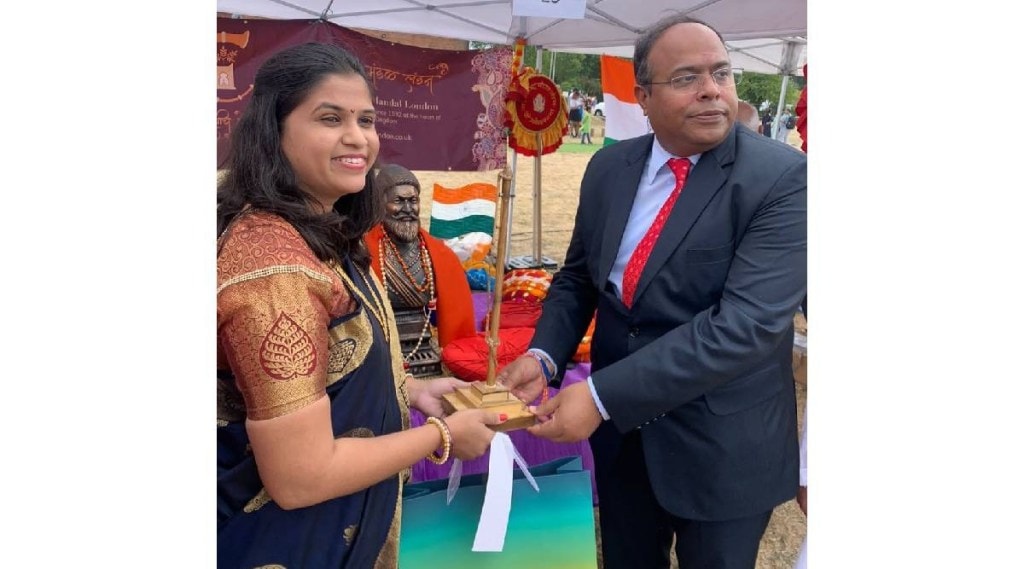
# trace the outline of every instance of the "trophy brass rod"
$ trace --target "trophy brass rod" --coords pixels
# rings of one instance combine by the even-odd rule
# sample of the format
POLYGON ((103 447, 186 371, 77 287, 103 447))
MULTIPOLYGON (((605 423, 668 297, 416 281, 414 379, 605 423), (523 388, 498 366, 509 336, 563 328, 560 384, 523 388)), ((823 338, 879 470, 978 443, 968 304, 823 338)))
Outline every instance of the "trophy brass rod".
POLYGON ((534 180, 533 195, 534 199, 533 232, 533 251, 534 263, 538 266, 542 266, 541 258, 541 164, 543 145, 541 134, 538 132, 536 135, 536 145, 537 153, 535 157, 534 180))
POLYGON ((488 371, 486 381, 486 386, 496 386, 498 337, 500 313, 505 265, 504 261, 508 244, 508 234, 504 229, 510 225, 509 212, 509 202, 511 175, 507 166, 499 175, 499 193, 498 200, 499 208, 496 220, 500 220, 501 230, 494 232, 498 237, 496 260, 495 283, 493 293, 492 305, 488 333, 488 371))
MULTIPOLYGON (((510 221, 514 215, 514 210, 516 193, 517 175, 518 171, 517 166, 517 162, 518 152, 513 151, 511 159, 511 173, 510 188, 508 208, 509 211, 508 216, 510 221)), ((504 229, 506 243, 511 243, 511 222, 504 229)), ((501 261, 506 265, 509 265, 510 255, 510 251, 506 250, 506 258, 501 261)))

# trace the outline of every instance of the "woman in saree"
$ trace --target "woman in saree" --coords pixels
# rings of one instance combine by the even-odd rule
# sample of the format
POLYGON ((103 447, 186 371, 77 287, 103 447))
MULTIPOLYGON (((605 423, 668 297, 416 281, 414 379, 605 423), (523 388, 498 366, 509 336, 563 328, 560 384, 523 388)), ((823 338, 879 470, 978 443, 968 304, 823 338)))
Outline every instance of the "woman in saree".
POLYGON ((394 317, 369 264, 361 236, 381 218, 381 198, 373 196, 370 172, 379 152, 370 82, 361 63, 341 47, 307 43, 286 49, 270 57, 257 72, 249 105, 233 133, 230 169, 218 193, 217 322, 218 352, 218 567, 353 568, 397 567, 401 487, 411 465, 426 457, 440 463, 452 456, 472 460, 485 452, 502 417, 482 410, 464 411, 442 418, 439 396, 464 383, 451 378, 421 382, 404 373, 394 317), (422 427, 409 429, 409 404, 433 417, 422 427))

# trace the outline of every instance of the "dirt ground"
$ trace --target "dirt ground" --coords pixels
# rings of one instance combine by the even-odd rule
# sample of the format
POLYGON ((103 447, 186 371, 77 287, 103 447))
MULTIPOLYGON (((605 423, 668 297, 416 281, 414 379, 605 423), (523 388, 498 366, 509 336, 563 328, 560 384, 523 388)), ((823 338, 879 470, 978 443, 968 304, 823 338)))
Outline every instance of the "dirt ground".
MULTIPOLYGON (((578 202, 579 184, 591 152, 569 153, 561 150, 541 158, 541 207, 540 224, 541 254, 562 264, 570 238, 578 202)), ((788 569, 792 567, 806 532, 806 519, 794 500, 777 507, 761 543, 756 569, 788 569)), ((514 191, 511 241, 509 245, 511 256, 534 255, 534 158, 518 156, 514 191)), ((421 186, 421 218, 424 228, 429 227, 431 197, 434 183, 449 187, 456 187, 473 182, 497 183, 497 171, 477 172, 451 172, 417 171, 421 186)), ((797 382, 798 420, 802 426, 806 387, 797 382)), ((788 142, 799 148, 799 136, 794 129, 788 142)), ((603 139, 595 136, 593 150, 599 149, 603 139)), ((576 141, 567 137, 566 144, 576 141)))

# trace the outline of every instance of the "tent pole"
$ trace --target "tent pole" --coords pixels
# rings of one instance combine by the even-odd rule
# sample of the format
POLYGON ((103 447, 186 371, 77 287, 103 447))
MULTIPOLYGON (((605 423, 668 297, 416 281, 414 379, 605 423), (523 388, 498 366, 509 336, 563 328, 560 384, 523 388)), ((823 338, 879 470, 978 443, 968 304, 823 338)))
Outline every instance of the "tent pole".
MULTIPOLYGON (((534 262, 537 266, 541 266, 540 245, 540 221, 541 211, 540 190, 541 158, 542 142, 540 133, 536 134, 537 153, 534 164, 533 196, 534 200, 533 227, 533 250, 534 262)), ((543 59, 542 46, 537 46, 536 57, 536 71, 541 74, 543 59)))
POLYGON ((535 157, 534 178, 533 199, 534 203, 533 252, 534 262, 538 268, 543 266, 541 252, 541 159, 543 144, 541 134, 538 132, 535 136, 537 152, 535 157))
POLYGON ((784 71, 785 75, 783 73, 780 95, 776 113, 775 116, 775 127, 772 131, 772 138, 774 138, 779 129, 779 125, 778 120, 782 113, 785 103, 785 98, 787 90, 789 78, 788 72, 784 71))

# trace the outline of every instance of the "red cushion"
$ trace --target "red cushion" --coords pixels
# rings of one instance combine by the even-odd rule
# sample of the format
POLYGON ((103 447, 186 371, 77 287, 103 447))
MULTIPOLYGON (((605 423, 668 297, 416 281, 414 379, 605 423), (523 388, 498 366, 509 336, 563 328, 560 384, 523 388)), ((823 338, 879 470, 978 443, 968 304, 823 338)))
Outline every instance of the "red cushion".
MULTIPOLYGON (((480 333, 475 336, 462 338, 452 341, 442 349, 441 356, 443 362, 455 377, 468 381, 486 381, 488 364, 488 349, 485 333, 480 333)), ((535 331, 531 326, 521 328, 500 328, 498 334, 499 340, 497 360, 499 370, 526 351, 535 331)))
MULTIPOLYGON (((500 306, 500 312, 499 329, 528 327, 534 328, 541 315, 542 309, 541 304, 533 302, 511 301, 503 301, 500 306)), ((490 314, 488 313, 484 320, 483 325, 484 331, 489 329, 490 314)))
POLYGON ((530 302, 524 302, 506 301, 501 303, 500 312, 499 329, 525 327, 534 328, 541 315, 542 308, 540 303, 530 302))

